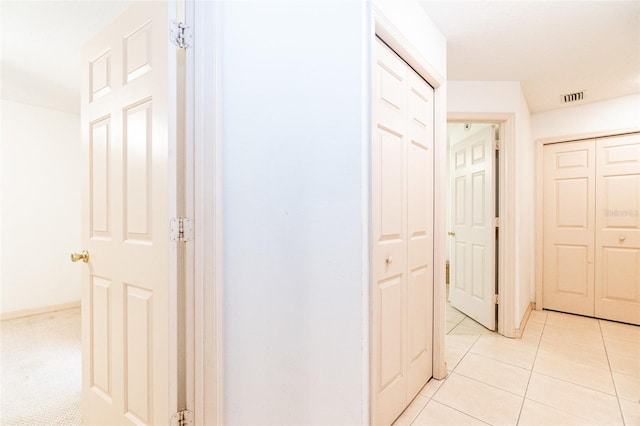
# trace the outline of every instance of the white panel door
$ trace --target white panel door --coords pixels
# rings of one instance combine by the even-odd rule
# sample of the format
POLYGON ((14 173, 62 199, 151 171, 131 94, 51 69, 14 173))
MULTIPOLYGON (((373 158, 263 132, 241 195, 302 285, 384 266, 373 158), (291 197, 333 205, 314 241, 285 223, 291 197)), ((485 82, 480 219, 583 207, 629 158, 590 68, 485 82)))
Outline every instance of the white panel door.
POLYGON ((164 2, 141 2, 133 5, 120 17, 86 44, 82 56, 82 106, 81 125, 84 160, 82 231, 83 244, 90 254, 90 261, 83 267, 82 296, 83 419, 85 424, 120 424, 153 425, 168 424, 172 410, 169 406, 170 375, 176 371, 169 361, 169 263, 168 218, 169 207, 168 64, 169 45, 168 40, 168 5, 164 2))
POLYGON ((408 327, 407 334, 407 389, 409 402, 416 395, 432 375, 433 367, 432 359, 433 355, 433 172, 434 124, 433 89, 420 77, 413 70, 409 70, 408 75, 408 203, 408 232, 407 323, 408 327))
POLYGON ((375 125, 372 148, 372 295, 372 339, 371 343, 372 381, 372 425, 390 425, 404 409, 407 401, 406 357, 407 317, 406 303, 407 297, 407 134, 407 66, 397 55, 377 40, 375 51, 373 105, 375 125))
POLYGON ((450 280, 449 297, 452 305, 490 330, 496 330, 496 307, 494 299, 496 291, 495 258, 495 194, 494 190, 495 128, 487 127, 450 147, 450 171, 452 179, 452 230, 450 235, 453 239, 450 256, 450 280))
POLYGON ((596 173, 596 199, 597 207, 595 211, 596 228, 595 301, 595 317, 636 324, 640 324, 640 134, 634 134, 600 139, 596 141, 597 162, 596 173))
POLYGON ((381 41, 377 40, 374 50, 373 91, 372 192, 371 216, 372 224, 372 278, 371 299, 372 307, 371 338, 371 423, 377 425, 389 425, 397 418, 432 375, 433 283, 433 89, 381 41))
POLYGON ((543 149, 544 161, 543 205, 544 217, 543 242, 543 308, 590 316, 594 316, 594 256, 595 158, 594 141, 590 140, 550 145, 545 145, 543 149))

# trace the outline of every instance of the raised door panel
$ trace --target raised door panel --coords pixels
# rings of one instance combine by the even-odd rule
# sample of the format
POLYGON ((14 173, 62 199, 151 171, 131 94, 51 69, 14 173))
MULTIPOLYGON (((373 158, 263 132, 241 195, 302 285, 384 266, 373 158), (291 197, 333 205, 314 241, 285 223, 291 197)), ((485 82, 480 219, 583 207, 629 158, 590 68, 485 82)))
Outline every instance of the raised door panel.
POLYGON ((595 155, 594 140, 548 145, 544 146, 544 195, 543 204, 544 218, 543 241, 544 250, 543 263, 543 304, 545 308, 584 315, 593 315, 594 291, 594 239, 595 155))
POLYGON ((169 252, 167 225, 169 221, 168 181, 169 147, 167 98, 168 94, 168 5, 164 2, 137 2, 87 43, 83 51, 82 113, 81 120, 85 170, 83 189, 83 246, 90 252, 90 261, 83 271, 82 320, 83 362, 83 420, 85 424, 113 424, 160 425, 169 423, 169 413, 176 408, 169 408, 169 378, 176 369, 170 364, 169 331, 169 252))
POLYGON ((636 324, 640 324, 640 133, 600 139, 596 142, 598 159, 597 172, 596 247, 595 316, 608 319, 636 324))

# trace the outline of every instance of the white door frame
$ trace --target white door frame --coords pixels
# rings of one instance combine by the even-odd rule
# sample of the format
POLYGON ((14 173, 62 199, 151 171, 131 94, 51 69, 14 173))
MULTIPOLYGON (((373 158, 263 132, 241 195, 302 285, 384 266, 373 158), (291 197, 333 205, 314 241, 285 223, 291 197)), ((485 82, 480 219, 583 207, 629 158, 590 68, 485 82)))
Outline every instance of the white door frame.
POLYGON ((222 220, 222 111, 220 66, 221 62, 221 7, 218 2, 203 2, 186 0, 185 21, 193 30, 193 45, 186 50, 185 136, 186 140, 185 165, 186 217, 193 219, 194 229, 193 244, 187 244, 185 273, 186 279, 185 315, 186 335, 183 341, 186 346, 184 363, 186 370, 186 383, 185 408, 192 412, 194 424, 224 424, 223 407, 223 365, 222 220))
MULTIPOLYGON (((446 258, 445 241, 446 236, 445 223, 446 213, 445 209, 446 149, 446 96, 446 79, 415 48, 402 34, 376 7, 372 5, 372 22, 368 44, 372 50, 376 36, 381 39, 434 88, 434 124, 435 128, 434 147, 434 283, 433 329, 433 378, 442 379, 447 375, 444 350, 446 289, 445 284, 445 262, 446 258)), ((365 335, 362 340, 366 342, 364 354, 366 370, 364 376, 366 382, 363 390, 365 401, 365 419, 369 420, 370 399, 370 350, 369 345, 371 341, 369 336, 371 321, 369 316, 370 296, 370 271, 367 271, 366 286, 364 290, 367 317, 365 319, 365 335)), ((368 66, 369 86, 369 123, 371 127, 371 74, 374 66, 373 57, 370 50, 368 66)), ((367 158, 368 164, 364 167, 368 171, 367 182, 371 180, 371 159, 367 158)), ((371 223, 366 223, 367 228, 365 234, 370 235, 371 223)), ((368 195, 372 191, 369 182, 368 195)), ((371 135, 371 128, 367 132, 371 135)))
POLYGON ((498 244, 498 269, 497 274, 499 299, 498 310, 498 333, 507 337, 519 338, 524 327, 524 322, 519 329, 515 329, 515 263, 515 238, 516 234, 515 223, 515 148, 515 115, 511 113, 449 112, 447 118, 447 122, 462 123, 466 122, 500 124, 500 151, 498 165, 499 174, 498 178, 500 222, 498 244))
POLYGON ((536 176, 535 181, 535 221, 534 225, 535 233, 535 306, 536 310, 542 310, 544 307, 542 302, 543 298, 543 237, 542 233, 544 228, 543 215, 544 160, 543 149, 544 145, 559 143, 601 138, 611 136, 615 136, 640 132, 640 127, 633 128, 604 131, 544 138, 536 140, 535 145, 536 154, 535 165, 536 176))

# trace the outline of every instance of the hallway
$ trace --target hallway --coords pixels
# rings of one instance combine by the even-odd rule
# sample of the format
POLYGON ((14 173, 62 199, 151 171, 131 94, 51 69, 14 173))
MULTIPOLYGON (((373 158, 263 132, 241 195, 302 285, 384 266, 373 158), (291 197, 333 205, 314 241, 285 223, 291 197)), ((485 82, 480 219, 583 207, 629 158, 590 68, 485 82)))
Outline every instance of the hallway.
POLYGON ((568 425, 598 424, 603 425, 640 425, 640 327, 549 311, 533 311, 521 340, 505 338, 489 331, 448 305, 447 314, 446 358, 449 375, 444 381, 431 380, 397 421, 395 425, 568 425))

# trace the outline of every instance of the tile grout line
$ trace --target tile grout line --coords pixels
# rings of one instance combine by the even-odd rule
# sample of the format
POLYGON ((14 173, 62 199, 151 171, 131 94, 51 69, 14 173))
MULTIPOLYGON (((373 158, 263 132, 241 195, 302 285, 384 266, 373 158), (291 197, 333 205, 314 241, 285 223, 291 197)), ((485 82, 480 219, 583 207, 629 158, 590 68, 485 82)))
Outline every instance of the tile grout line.
MULTIPOLYGON (((548 318, 548 311, 545 316, 545 321, 544 321, 536 349, 534 358, 529 375, 522 402, 516 421, 516 425, 518 425, 520 421, 524 405, 527 399, 527 395, 534 369, 540 347, 544 333, 544 331, 547 325, 546 323, 548 318)), ((526 332, 526 325, 523 333, 526 332)))
POLYGON ((614 377, 610 359, 605 340, 600 319, 598 319, 598 325, 600 333, 602 339, 602 343, 605 349, 605 354, 609 368, 610 375, 612 380, 614 390, 616 399, 618 406, 623 425, 626 425, 626 421, 618 393, 616 382, 614 377))

